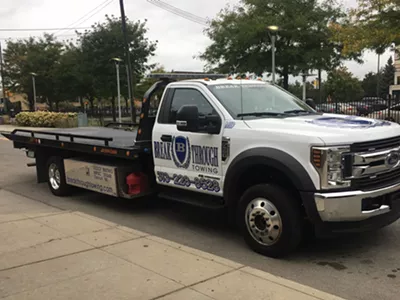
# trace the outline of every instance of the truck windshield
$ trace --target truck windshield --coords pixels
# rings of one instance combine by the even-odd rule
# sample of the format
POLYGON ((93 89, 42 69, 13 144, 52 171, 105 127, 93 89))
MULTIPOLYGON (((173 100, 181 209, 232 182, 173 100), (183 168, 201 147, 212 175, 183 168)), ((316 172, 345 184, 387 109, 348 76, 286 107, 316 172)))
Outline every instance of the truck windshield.
POLYGON ((317 112, 304 102, 297 98, 293 95, 278 87, 265 83, 247 83, 239 84, 235 83, 212 85, 207 86, 214 95, 235 119, 246 117, 250 118, 267 117, 288 117, 306 114, 313 114, 317 112))

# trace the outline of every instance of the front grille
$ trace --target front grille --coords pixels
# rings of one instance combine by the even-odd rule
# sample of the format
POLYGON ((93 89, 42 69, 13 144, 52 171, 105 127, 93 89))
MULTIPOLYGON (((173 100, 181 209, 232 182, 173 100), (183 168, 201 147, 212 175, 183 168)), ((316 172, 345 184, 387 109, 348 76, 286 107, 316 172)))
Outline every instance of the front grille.
POLYGON ((376 150, 388 148, 392 148, 399 147, 400 145, 400 136, 384 139, 365 142, 355 143, 350 146, 351 152, 366 152, 371 150, 369 149, 374 149, 376 150))
POLYGON ((364 190, 369 190, 388 186, 400 182, 400 168, 399 168, 392 171, 377 175, 373 178, 367 177, 355 179, 352 180, 351 184, 352 188, 364 190))

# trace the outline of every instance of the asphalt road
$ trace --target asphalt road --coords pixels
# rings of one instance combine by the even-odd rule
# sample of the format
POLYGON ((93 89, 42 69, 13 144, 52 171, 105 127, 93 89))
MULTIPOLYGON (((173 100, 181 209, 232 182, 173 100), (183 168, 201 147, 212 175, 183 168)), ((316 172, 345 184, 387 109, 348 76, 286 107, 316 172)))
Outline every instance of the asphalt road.
POLYGON ((36 184, 35 169, 26 167, 26 162, 31 162, 21 150, 13 149, 10 142, 0 138, 0 188, 16 193, 61 209, 81 211, 96 216, 195 248, 215 254, 330 293, 348 299, 377 300, 389 300, 399 299, 400 285, 400 221, 379 231, 325 240, 316 240, 301 247, 297 253, 283 260, 271 259, 257 254, 248 249, 239 235, 227 226, 220 214, 164 200, 155 201, 150 206, 140 206, 135 203, 85 191, 77 191, 72 197, 58 198, 52 195, 45 184, 36 184))

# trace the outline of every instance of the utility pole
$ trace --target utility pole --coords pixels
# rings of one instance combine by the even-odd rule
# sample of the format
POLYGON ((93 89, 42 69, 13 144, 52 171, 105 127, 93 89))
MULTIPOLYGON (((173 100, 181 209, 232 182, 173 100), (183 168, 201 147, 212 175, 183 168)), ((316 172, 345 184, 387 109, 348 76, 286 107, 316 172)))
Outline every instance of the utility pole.
POLYGON ((6 109, 6 103, 5 105, 6 97, 4 81, 4 77, 3 60, 2 52, 1 41, 0 43, 0 72, 2 84, 2 95, 4 103, 4 109, 6 109))
POLYGON ((132 122, 132 123, 136 123, 136 111, 134 105, 134 99, 133 101, 134 95, 132 89, 132 68, 131 64, 129 47, 128 42, 127 36, 126 21, 124 6, 124 4, 123 0, 119 0, 120 5, 121 17, 122 32, 124 37, 124 45, 125 51, 126 61, 128 68, 127 78, 128 90, 128 95, 130 95, 131 116, 132 122))

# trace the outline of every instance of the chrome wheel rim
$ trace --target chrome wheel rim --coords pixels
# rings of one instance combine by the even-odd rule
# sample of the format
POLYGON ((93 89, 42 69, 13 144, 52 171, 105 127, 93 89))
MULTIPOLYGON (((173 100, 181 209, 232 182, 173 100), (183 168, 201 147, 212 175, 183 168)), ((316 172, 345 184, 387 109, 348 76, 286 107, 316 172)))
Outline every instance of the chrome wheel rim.
POLYGON ((282 232, 282 220, 279 212, 273 203, 268 200, 264 198, 258 198, 251 200, 246 209, 245 216, 245 220, 247 228, 252 237, 260 244, 266 246, 270 246, 276 243, 279 239, 282 232))
POLYGON ((49 177, 49 181, 51 185, 51 187, 55 190, 59 189, 60 187, 61 180, 60 179, 60 172, 56 164, 52 163, 49 167, 49 171, 48 173, 49 177))

